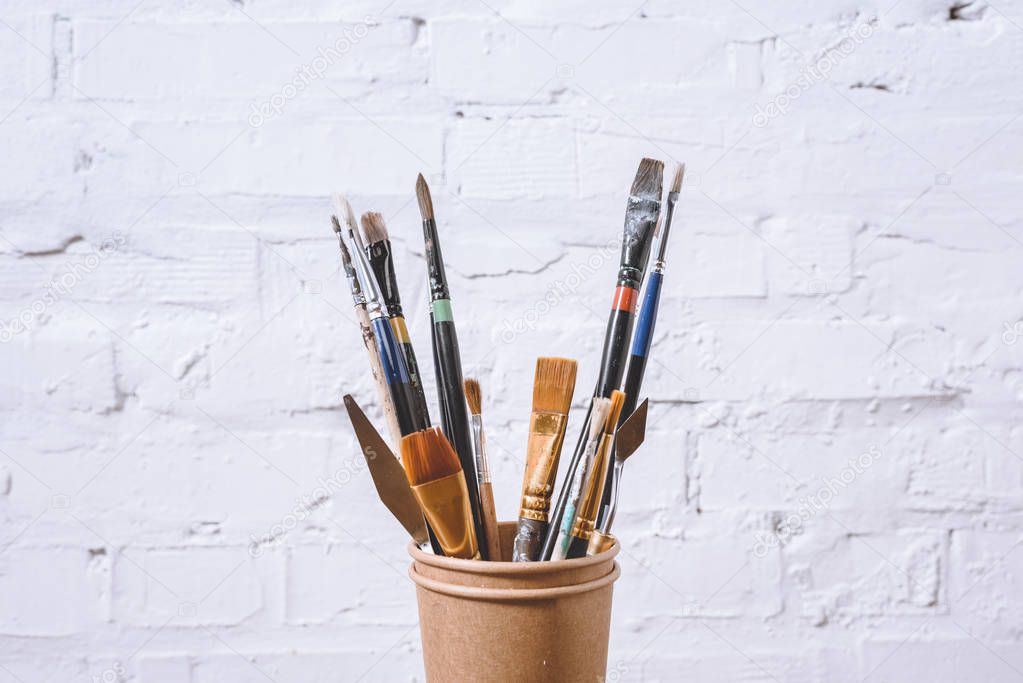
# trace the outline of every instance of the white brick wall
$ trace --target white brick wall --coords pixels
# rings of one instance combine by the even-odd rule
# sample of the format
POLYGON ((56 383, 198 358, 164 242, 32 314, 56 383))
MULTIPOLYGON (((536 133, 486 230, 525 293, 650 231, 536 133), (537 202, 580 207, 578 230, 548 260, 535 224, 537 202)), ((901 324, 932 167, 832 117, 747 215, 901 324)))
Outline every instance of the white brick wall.
POLYGON ((534 356, 580 355, 580 397, 595 377, 625 194, 640 156, 688 162, 647 388, 653 403, 648 444, 627 470, 618 531, 625 544, 614 612, 609 681, 792 681, 1017 680, 1023 673, 1020 585, 1023 581, 1023 303, 1023 172, 1023 2, 933 0, 736 3, 469 1, 171 3, 159 0, 7 1, 0 10, 0 355, 0 682, 422 681, 416 611, 401 531, 378 504, 340 403, 346 390, 376 409, 327 218, 329 192, 347 190, 358 210, 383 210, 395 241, 410 327, 424 362, 430 358, 421 238, 412 191, 417 171, 430 178, 445 242, 466 368, 482 379, 500 515, 515 515, 534 356))

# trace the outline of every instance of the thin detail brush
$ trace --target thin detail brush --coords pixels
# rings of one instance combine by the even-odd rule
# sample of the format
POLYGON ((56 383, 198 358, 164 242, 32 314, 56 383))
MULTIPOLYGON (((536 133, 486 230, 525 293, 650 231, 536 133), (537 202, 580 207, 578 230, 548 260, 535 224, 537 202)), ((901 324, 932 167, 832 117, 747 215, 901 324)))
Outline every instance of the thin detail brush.
POLYGON ((570 358, 537 358, 534 383, 532 409, 517 531, 513 544, 513 562, 539 560, 542 543, 548 529, 548 513, 576 381, 577 362, 570 358))
POLYGON ((376 212, 367 212, 362 215, 360 220, 366 239, 366 253, 371 267, 381 291, 382 299, 394 333, 406 362, 412 391, 413 405, 413 415, 417 421, 417 430, 429 427, 431 422, 418 362, 409 334, 401 303, 391 246, 386 225, 381 214, 376 212))
MULTIPOLYGON (((659 212, 663 181, 663 162, 645 157, 640 163, 631 188, 627 204, 623 233, 623 243, 618 276, 605 336, 600 370, 594 396, 607 398, 621 384, 639 289, 649 256, 651 243, 659 212)), ((561 489, 541 555, 541 559, 549 559, 552 555, 564 514, 569 489, 567 480, 561 489)), ((583 454, 589 422, 588 414, 570 464, 570 471, 575 471, 583 454)))
POLYGON ((492 561, 500 561, 502 557, 493 491, 486 449, 486 440, 482 420, 482 397, 480 384, 477 379, 467 378, 464 382, 464 390, 471 417, 473 442, 476 456, 477 478, 487 545, 487 558, 492 561))
POLYGON ((479 559, 479 552, 472 522, 466 479, 458 458, 447 439, 437 428, 430 428, 404 436, 401 442, 402 461, 409 484, 427 520, 435 532, 443 552, 447 556, 465 559, 479 559))
POLYGON ((332 215, 331 220, 334 231, 338 237, 343 269, 352 295, 356 317, 360 327, 363 342, 368 354, 372 376, 377 389, 382 411, 388 426, 388 430, 395 444, 399 444, 402 435, 378 350, 376 338, 367 309, 367 301, 358 274, 353 265, 349 251, 344 241, 342 228, 336 215, 332 215))
POLYGON ((376 339, 377 348, 396 414, 402 436, 420 430, 419 422, 413 413, 412 390, 407 365, 392 328, 383 310, 380 289, 371 271, 351 205, 343 196, 335 195, 334 200, 345 222, 354 257, 354 262, 366 295, 366 306, 376 339))
MULTIPOLYGON (((676 165, 671 186, 666 198, 666 204, 659 231, 655 260, 647 277, 642 303, 637 320, 623 386, 626 397, 620 420, 622 423, 633 414, 641 388, 654 332, 664 274, 666 249, 674 212, 679 196, 685 169, 684 164, 676 165)), ((616 487, 612 479, 620 474, 619 467, 608 471, 601 503, 601 521, 603 521, 611 502, 612 492, 616 487)))
POLYGON ((483 548, 488 547, 482 518, 475 463, 463 390, 463 379, 458 341, 452 313, 450 294, 444 266, 430 192, 424 177, 420 173, 416 185, 416 195, 423 221, 424 240, 430 287, 433 353, 443 431, 453 446, 468 480, 470 505, 477 538, 483 548))
POLYGON ((596 521, 602 490, 610 460, 610 454, 618 421, 625 397, 623 392, 615 390, 610 400, 611 405, 607 415, 599 445, 588 473, 583 495, 572 528, 567 557, 571 559, 585 556, 596 521))

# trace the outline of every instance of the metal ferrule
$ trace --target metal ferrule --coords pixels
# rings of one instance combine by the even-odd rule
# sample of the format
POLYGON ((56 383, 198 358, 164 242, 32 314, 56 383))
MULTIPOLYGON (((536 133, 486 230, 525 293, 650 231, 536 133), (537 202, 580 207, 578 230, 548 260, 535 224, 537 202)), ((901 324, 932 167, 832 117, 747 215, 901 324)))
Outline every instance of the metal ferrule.
POLYGON ((482 423, 482 415, 470 415, 472 431, 473 444, 474 452, 476 457, 477 475, 477 480, 479 484, 491 483, 491 478, 485 448, 486 446, 482 423))
POLYGON ((639 287, 647 264, 661 206, 659 199, 645 198, 630 196, 628 200, 624 229, 619 278, 619 283, 639 287))
POLYGON ((532 412, 529 439, 527 447, 527 458, 519 517, 546 522, 550 505, 550 500, 567 423, 567 415, 553 412, 532 412))

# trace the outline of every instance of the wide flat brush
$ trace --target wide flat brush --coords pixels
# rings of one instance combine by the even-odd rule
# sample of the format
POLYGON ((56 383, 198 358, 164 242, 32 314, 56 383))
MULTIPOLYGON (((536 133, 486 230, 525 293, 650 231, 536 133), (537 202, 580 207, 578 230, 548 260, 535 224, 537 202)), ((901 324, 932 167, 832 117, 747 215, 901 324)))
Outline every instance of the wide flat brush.
POLYGON ((367 309, 367 301, 358 274, 353 265, 349 251, 344 241, 342 228, 337 216, 332 215, 331 219, 333 228, 338 237, 343 269, 352 295, 356 317, 360 327, 363 343, 368 353, 371 372, 388 429, 395 444, 399 444, 402 435, 377 345, 376 336, 367 309))
POLYGON ((407 365, 412 391, 414 417, 417 418, 417 430, 431 426, 431 422, 420 371, 403 312, 389 237, 386 225, 381 213, 367 212, 361 216, 360 221, 366 237, 366 254, 380 289, 385 309, 407 365))
POLYGON ((352 243, 353 259, 366 295, 366 306, 375 337, 379 356, 398 422, 400 431, 403 436, 423 428, 413 411, 412 389, 407 365, 389 321, 382 307, 380 290, 368 263, 351 205, 343 196, 335 195, 334 200, 345 222, 349 239, 352 243))
MULTIPOLYGON (((607 398, 621 383, 633 322, 638 293, 649 256, 651 243, 659 212, 663 183, 663 162, 645 157, 641 161, 630 190, 624 222, 622 251, 615 292, 606 330, 599 375, 593 396, 607 398)), ((562 520, 569 491, 565 484, 561 489, 541 555, 542 560, 552 556, 562 520)), ((574 472, 584 451, 589 419, 588 414, 570 463, 570 469, 574 472)))
POLYGON ((477 481, 477 477, 468 417, 463 392, 463 378, 458 340, 453 317, 450 295, 430 192, 424 177, 420 173, 416 185, 416 195, 423 221, 424 240, 430 287, 433 353, 443 431, 454 448, 468 481, 470 505, 477 538, 483 547, 487 545, 486 534, 483 524, 477 481))
POLYGON ((513 544, 513 561, 538 561, 548 526, 548 511, 568 420, 568 415, 576 382, 577 364, 576 360, 561 358, 538 358, 536 364, 531 419, 517 531, 513 544))
POLYGON ((611 397, 611 406, 608 412, 600 442, 588 472, 583 495, 572 528, 567 555, 569 559, 585 556, 591 535, 594 530, 600 502, 602 490, 611 456, 610 454, 618 421, 622 408, 625 396, 621 391, 615 390, 611 397))
POLYGON ((571 530, 578 504, 581 497, 586 475, 598 449, 608 413, 611 407, 611 398, 594 397, 591 401, 590 419, 588 424, 583 455, 567 473, 564 486, 568 493, 558 529, 551 529, 551 533, 556 534, 557 539, 551 555, 545 559, 558 560, 567 558, 571 537, 571 530))
POLYGON ((469 502, 468 489, 465 476, 457 456, 445 436, 436 428, 429 428, 403 437, 401 444, 402 461, 409 484, 425 516, 435 533, 443 552, 447 556, 465 559, 480 559, 469 502))
MULTIPOLYGON (((659 232, 655 260, 646 279, 645 289, 636 324, 623 387, 627 398, 620 417, 623 422, 633 414, 641 389, 655 327, 664 274, 666 249, 674 212, 679 196, 684 174, 685 165, 676 165, 671 186, 667 195, 665 208, 659 232)), ((613 469, 608 474, 602 498, 602 521, 611 502, 613 469)))
POLYGON ((480 384, 477 379, 467 378, 464 383, 464 390, 471 417, 472 431, 477 469, 477 478, 487 545, 487 558, 492 561, 500 561, 502 557, 493 491, 486 449, 486 440, 482 420, 482 397, 480 384))

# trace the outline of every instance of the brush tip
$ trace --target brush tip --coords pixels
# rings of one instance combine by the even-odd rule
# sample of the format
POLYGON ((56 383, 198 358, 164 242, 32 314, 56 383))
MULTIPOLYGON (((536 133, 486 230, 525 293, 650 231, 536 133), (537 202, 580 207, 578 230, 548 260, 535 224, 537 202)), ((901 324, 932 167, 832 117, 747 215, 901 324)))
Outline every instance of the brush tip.
POLYGON ((565 414, 569 411, 576 381, 577 363, 574 359, 551 357, 539 357, 536 364, 533 399, 533 411, 549 411, 565 414))
POLYGON ((610 406, 605 423, 604 430, 605 434, 611 434, 615 431, 625 398, 625 393, 618 390, 614 390, 610 398, 610 406))
POLYGON ((377 212, 365 212, 361 217, 361 224, 368 244, 374 244, 388 239, 388 233, 386 225, 381 214, 377 212))
POLYGON ((337 216, 332 214, 331 217, 331 221, 333 230, 336 234, 341 235, 343 231, 337 216))
POLYGON ((638 197, 651 197, 659 201, 663 185, 663 162, 649 158, 642 158, 630 191, 631 195, 638 197))
POLYGON ((350 203, 346 197, 340 194, 333 194, 333 201, 338 215, 342 217, 346 224, 348 229, 351 230, 355 228, 357 224, 354 212, 350 203))
POLYGON ((683 179, 685 171, 685 163, 676 164, 675 168, 670 192, 675 193, 679 193, 681 189, 683 179))
POLYGON ((603 432, 606 421, 607 415, 611 405, 611 399, 602 397, 593 397, 591 405, 591 412, 588 433, 591 440, 595 438, 603 432))
POLYGON ((474 378, 469 378, 464 380, 464 391, 471 415, 481 415, 482 398, 480 383, 474 378))
POLYGON ((430 220, 434 219, 434 213, 431 194, 424 176, 420 173, 417 177, 416 188, 416 194, 419 207, 423 220, 430 220))
POLYGON ((461 466, 456 453, 448 440, 438 428, 431 427, 420 431, 409 434, 402 438, 400 446, 402 463, 410 485, 415 486, 461 472, 461 466))

